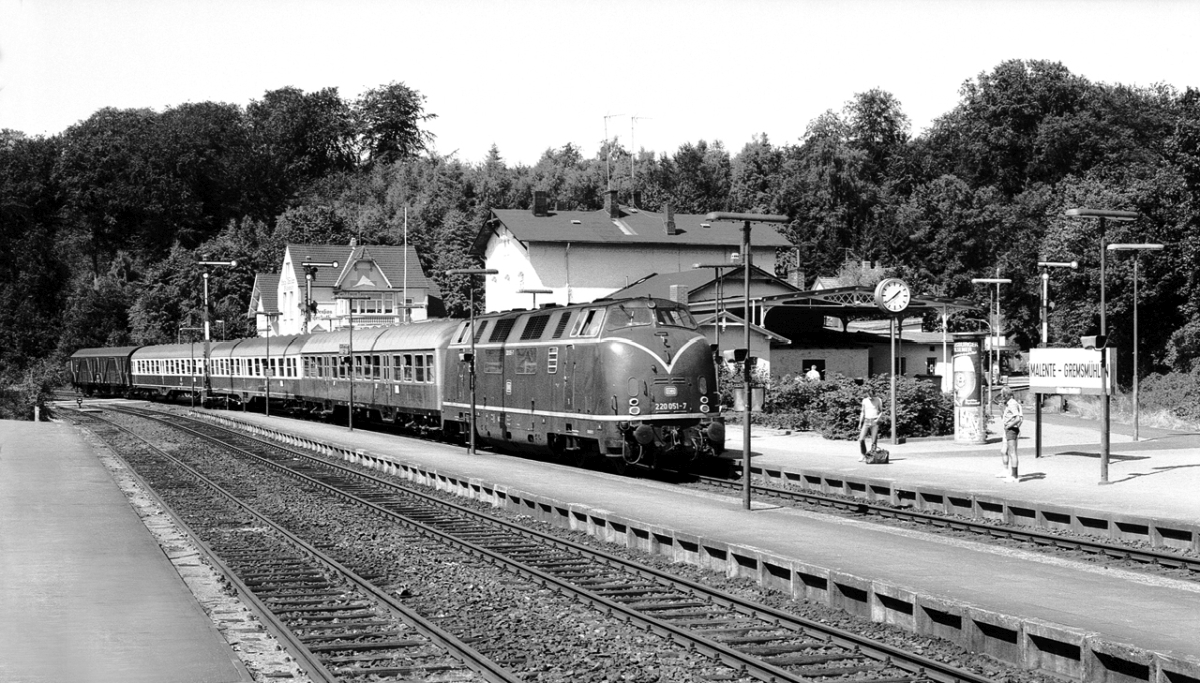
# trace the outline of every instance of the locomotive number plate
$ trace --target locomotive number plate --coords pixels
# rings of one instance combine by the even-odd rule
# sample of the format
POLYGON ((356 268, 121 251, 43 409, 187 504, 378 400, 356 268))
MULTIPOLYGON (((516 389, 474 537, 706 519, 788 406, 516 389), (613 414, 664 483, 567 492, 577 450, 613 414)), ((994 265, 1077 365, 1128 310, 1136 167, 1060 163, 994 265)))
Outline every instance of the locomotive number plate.
POLYGON ((688 406, 687 402, 654 402, 654 408, 655 412, 685 412, 688 410, 688 406))

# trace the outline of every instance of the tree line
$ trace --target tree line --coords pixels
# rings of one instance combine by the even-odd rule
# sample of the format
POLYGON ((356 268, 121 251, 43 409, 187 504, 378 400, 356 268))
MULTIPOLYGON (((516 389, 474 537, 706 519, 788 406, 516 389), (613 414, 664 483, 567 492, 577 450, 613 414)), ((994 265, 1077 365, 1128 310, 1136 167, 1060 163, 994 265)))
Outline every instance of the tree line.
MULTIPOLYGON (((781 228, 796 247, 778 259, 812 277, 836 273, 847 261, 878 260, 920 293, 988 302, 989 292, 971 278, 1002 276, 1013 280, 1000 291, 1006 329, 1023 348, 1040 342, 1038 260, 1080 261, 1079 270, 1052 272, 1051 344, 1071 345, 1100 326, 1099 222, 1064 217, 1065 209, 1081 207, 1138 211, 1139 221, 1108 224, 1107 242, 1158 242, 1166 248, 1140 260, 1140 337, 1143 371, 1192 373, 1200 356, 1200 289, 1195 285, 1200 167, 1200 91, 1090 82, 1057 62, 1012 60, 962 83, 957 105, 916 135, 897 98, 882 89, 869 90, 810 122, 801 139, 777 144, 762 133, 731 154, 720 141, 686 143, 670 153, 627 149, 611 139, 591 158, 572 144, 548 148, 534 165, 509 165, 495 146, 477 163, 433 152, 424 95, 397 81, 347 100, 333 88, 307 93, 292 87, 267 92, 247 105, 203 102, 164 109, 103 109, 56 136, 32 136, 0 130, 0 383, 9 388, 47 386, 64 357, 79 347, 174 342, 180 327, 199 324, 202 294, 197 259, 238 259, 242 267, 212 272, 210 307, 230 338, 254 333, 246 311, 254 273, 277 269, 288 242, 401 244, 406 233, 454 313, 465 313, 467 290, 441 276, 447 268, 479 266, 470 249, 492 208, 530 208, 534 190, 546 191, 558 209, 600 209, 610 181, 626 204, 637 195, 641 208, 691 214, 719 210, 786 214, 792 221, 781 228)), ((1132 256, 1108 254, 1106 282, 1109 335, 1126 354, 1132 345, 1132 256)), ((955 320, 959 330, 979 323, 955 320)))

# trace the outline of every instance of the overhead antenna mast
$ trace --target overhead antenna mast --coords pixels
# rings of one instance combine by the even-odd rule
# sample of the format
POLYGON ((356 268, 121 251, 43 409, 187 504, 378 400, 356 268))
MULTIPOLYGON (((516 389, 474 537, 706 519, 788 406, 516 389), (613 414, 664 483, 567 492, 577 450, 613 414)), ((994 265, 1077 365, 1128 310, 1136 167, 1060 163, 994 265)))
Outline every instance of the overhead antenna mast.
POLYGON ((623 114, 609 114, 604 116, 604 127, 605 137, 604 141, 605 153, 606 185, 606 189, 612 191, 612 186, 610 166, 611 152, 611 147, 609 147, 609 142, 607 124, 609 119, 614 117, 623 116, 623 114))

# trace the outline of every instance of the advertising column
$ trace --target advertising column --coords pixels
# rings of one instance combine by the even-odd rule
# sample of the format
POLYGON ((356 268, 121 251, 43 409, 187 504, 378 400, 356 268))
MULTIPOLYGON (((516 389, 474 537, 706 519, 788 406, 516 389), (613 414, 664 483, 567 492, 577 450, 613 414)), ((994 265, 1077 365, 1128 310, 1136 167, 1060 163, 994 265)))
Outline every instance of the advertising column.
POLYGON ((953 358, 951 365, 954 397, 954 439, 956 443, 971 444, 986 444, 987 426, 983 396, 983 367, 982 362, 983 334, 976 332, 954 333, 953 358))

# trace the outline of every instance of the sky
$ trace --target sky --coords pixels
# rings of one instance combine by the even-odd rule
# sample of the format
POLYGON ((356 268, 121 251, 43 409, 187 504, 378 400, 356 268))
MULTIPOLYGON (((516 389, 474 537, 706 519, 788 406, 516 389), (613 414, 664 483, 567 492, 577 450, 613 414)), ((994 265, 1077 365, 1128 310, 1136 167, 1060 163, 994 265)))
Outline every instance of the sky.
POLYGON ((827 110, 840 111, 856 94, 878 87, 896 96, 918 135, 957 104, 961 85, 1009 59, 1054 60, 1093 82, 1200 87, 1199 1, 1181 0, 418 0, 0 0, 0 126, 33 135, 56 135, 103 107, 155 109, 208 100, 245 106, 271 90, 291 86, 310 92, 333 86, 348 101, 369 89, 399 81, 425 95, 435 152, 475 164, 483 160, 494 143, 508 165, 535 164, 545 150, 571 144, 593 157, 606 135, 625 147, 672 155, 684 143, 721 141, 732 155, 762 133, 775 145, 798 143, 810 122, 827 110))

